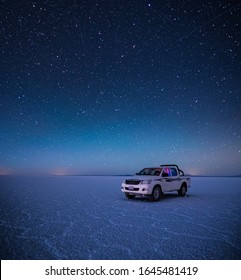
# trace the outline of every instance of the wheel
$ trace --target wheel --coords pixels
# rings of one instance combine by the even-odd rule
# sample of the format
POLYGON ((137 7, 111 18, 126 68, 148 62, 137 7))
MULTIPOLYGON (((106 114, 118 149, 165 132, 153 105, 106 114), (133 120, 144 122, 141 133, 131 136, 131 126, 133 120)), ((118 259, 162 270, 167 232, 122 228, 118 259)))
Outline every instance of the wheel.
POLYGON ((162 191, 160 187, 159 186, 155 186, 157 187, 153 187, 155 188, 153 189, 151 197, 152 201, 156 202, 160 200, 162 193, 162 191))
POLYGON ((135 198, 135 195, 127 193, 125 193, 125 195, 128 199, 132 199, 135 198))
POLYGON ((186 185, 184 184, 183 184, 178 192, 179 196, 183 196, 182 197, 186 195, 187 189, 186 185))

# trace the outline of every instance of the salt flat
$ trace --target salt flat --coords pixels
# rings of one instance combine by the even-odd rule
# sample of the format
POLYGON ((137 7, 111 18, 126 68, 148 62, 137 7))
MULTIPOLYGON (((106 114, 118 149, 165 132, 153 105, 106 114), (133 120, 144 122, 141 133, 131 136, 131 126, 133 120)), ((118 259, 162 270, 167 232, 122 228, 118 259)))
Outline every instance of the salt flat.
POLYGON ((147 199, 139 198, 128 201, 120 190, 121 183, 124 178, 120 176, 66 176, 32 177, 0 176, 0 259, 128 259, 241 259, 241 178, 221 177, 192 177, 192 184, 186 197, 180 197, 175 193, 166 194, 160 202, 153 203, 147 199))

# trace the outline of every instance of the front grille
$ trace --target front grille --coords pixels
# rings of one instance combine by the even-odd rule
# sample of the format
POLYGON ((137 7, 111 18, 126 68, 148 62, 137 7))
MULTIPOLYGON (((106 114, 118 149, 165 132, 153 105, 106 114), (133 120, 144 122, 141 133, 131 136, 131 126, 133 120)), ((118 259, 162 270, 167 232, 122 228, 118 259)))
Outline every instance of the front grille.
POLYGON ((140 180, 126 180, 126 184, 131 185, 138 185, 140 182, 140 180))
POLYGON ((125 187, 125 190, 135 191, 139 191, 139 188, 133 188, 125 187))

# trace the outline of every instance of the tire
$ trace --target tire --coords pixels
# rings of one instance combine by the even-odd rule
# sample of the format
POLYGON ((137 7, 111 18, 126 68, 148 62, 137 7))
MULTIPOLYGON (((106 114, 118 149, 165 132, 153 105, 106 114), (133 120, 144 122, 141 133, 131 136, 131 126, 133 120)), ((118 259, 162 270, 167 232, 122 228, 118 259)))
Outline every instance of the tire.
POLYGON ((134 199, 135 197, 135 195, 127 193, 125 193, 125 196, 129 199, 134 199))
POLYGON ((152 201, 156 202, 160 200, 162 195, 162 191, 160 187, 159 186, 155 186, 153 189, 152 193, 151 198, 152 201))
POLYGON ((184 197, 186 195, 187 189, 186 185, 184 184, 183 183, 181 187, 178 191, 178 195, 184 197))

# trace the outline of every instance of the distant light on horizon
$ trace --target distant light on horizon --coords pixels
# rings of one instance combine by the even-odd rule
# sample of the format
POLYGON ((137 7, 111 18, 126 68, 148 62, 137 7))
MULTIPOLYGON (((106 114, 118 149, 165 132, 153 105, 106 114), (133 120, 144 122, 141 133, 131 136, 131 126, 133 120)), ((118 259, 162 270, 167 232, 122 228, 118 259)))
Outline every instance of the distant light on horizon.
POLYGON ((69 171, 68 171, 64 169, 57 169, 52 171, 51 170, 50 175, 61 176, 70 175, 69 171))
POLYGON ((11 169, 9 168, 4 167, 0 167, 0 175, 11 175, 13 173, 11 169))

